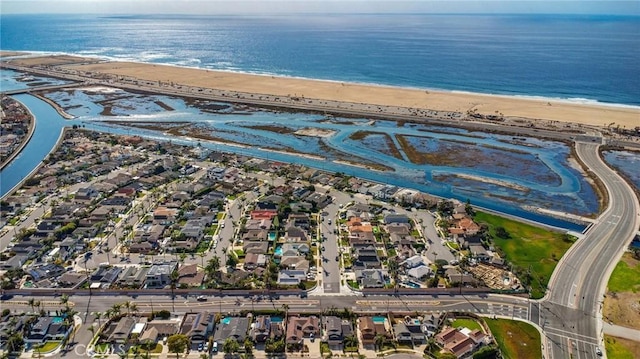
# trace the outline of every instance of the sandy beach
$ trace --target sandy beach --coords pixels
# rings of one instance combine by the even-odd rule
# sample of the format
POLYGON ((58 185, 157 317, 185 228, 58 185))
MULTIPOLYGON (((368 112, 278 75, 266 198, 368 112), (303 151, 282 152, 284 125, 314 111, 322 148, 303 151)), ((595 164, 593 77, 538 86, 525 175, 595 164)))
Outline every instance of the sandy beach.
POLYGON ((167 65, 127 62, 104 61, 98 62, 94 59, 65 56, 47 56, 25 59, 13 59, 10 63, 23 66, 53 66, 77 73, 90 74, 96 78, 114 78, 122 80, 155 82, 157 86, 188 87, 247 93, 259 95, 279 96, 290 101, 303 101, 314 105, 324 101, 355 104, 355 106, 372 105, 367 108, 375 113, 375 106, 399 107, 398 113, 409 114, 426 110, 458 112, 463 114, 474 113, 485 115, 499 115, 509 118, 522 118, 545 121, 556 121, 601 127, 609 125, 630 129, 640 125, 640 108, 609 105, 575 103, 566 101, 543 100, 493 95, 437 91, 373 85, 239 73, 180 67, 167 65))

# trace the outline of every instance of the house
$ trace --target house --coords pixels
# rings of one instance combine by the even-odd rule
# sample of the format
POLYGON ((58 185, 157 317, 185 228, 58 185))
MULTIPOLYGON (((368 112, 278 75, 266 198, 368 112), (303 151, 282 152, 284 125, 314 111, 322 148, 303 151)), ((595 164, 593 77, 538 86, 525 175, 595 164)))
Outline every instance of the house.
POLYGON ((125 344, 128 340, 130 334, 134 327, 136 323, 135 319, 129 316, 125 316, 120 319, 115 328, 108 338, 109 343, 125 344))
POLYGON ((421 327, 421 331, 429 337, 434 336, 439 329, 441 322, 441 318, 439 313, 430 313, 425 315, 422 322, 421 327))
POLYGON ((285 232, 285 234, 284 238, 286 242, 305 242, 309 240, 306 231, 300 228, 296 227, 288 227, 285 232))
POLYGON ((271 333, 271 317, 267 315, 258 315, 251 330, 251 336, 254 342, 259 343, 264 343, 270 337, 271 333))
POLYGON ((299 270, 306 272, 308 272, 310 266, 308 260, 303 256, 283 256, 280 261, 280 266, 284 268, 299 270))
POLYGON ((267 262, 267 258, 265 254, 247 253, 245 256, 244 265, 243 265, 245 270, 253 270, 259 267, 265 267, 267 262))
POLYGON ((395 224, 393 223, 400 224, 407 224, 411 223, 409 217, 403 214, 389 214, 385 215, 383 220, 385 224, 395 224))
POLYGON ((418 345, 424 343, 426 340, 425 334, 424 334, 421 321, 417 318, 412 318, 409 316, 405 316, 403 322, 406 329, 410 332, 411 340, 413 345, 418 345))
POLYGON ((306 280, 306 272, 303 270, 281 270, 278 275, 277 283, 284 285, 298 285, 302 281, 306 280))
POLYGON ((400 344, 406 344, 413 345, 411 333, 403 322, 397 322, 393 327, 395 338, 400 344))
POLYGON ((62 266, 50 263, 39 266, 31 268, 26 271, 36 282, 45 279, 54 278, 59 276, 66 271, 62 266))
POLYGON ((477 244, 473 244, 469 246, 469 251, 471 255, 471 257, 479 261, 483 261, 484 262, 490 261, 492 257, 482 245, 477 244))
POLYGON ((364 288, 382 288, 385 286, 385 282, 384 275, 380 269, 365 269, 363 270, 356 270, 356 276, 357 280, 360 286, 364 288))
MULTIPOLYGON (((343 341, 344 337, 343 328, 343 321, 341 318, 334 316, 323 316, 323 322, 324 330, 323 341, 327 342, 327 343, 332 350, 343 350, 343 341)), ((346 323, 351 324, 347 319, 346 323)))
POLYGON ((138 342, 142 344, 147 344, 156 343, 158 342, 159 334, 157 328, 153 327, 149 327, 151 328, 146 328, 138 338, 138 342))
POLYGON ((190 239, 194 239, 197 243, 202 239, 206 224, 204 220, 199 218, 197 219, 189 219, 184 225, 181 230, 181 232, 185 238, 190 239))
POLYGON ((381 268, 381 264, 378 257, 376 248, 371 245, 367 245, 360 247, 356 247, 354 255, 355 259, 354 268, 357 269, 362 269, 381 268))
POLYGON ((412 268, 407 271, 407 275, 412 278, 418 280, 422 280, 430 275, 432 271, 429 267, 424 265, 420 265, 420 266, 412 268))
POLYGON ((26 342, 43 342, 49 329, 49 327, 52 323, 54 318, 46 316, 48 317, 39 317, 36 321, 32 326, 28 334, 25 339, 26 342))
POLYGON ((145 281, 149 268, 145 267, 129 266, 121 273, 117 281, 118 286, 122 287, 135 288, 141 288, 145 281))
POLYGON ((262 241, 266 242, 268 239, 268 230, 264 229, 248 229, 243 235, 242 237, 243 241, 262 241))
POLYGON ((157 207, 154 211, 153 216, 153 221, 162 224, 166 224, 174 222, 178 212, 178 210, 174 208, 161 207, 157 207))
POLYGON ((92 282, 96 282, 105 283, 110 285, 116 281, 118 277, 122 270, 122 268, 118 267, 100 266, 92 273, 90 278, 92 282))
POLYGON ((147 288, 163 288, 171 283, 171 273, 176 269, 177 263, 175 262, 170 262, 166 263, 154 263, 150 268, 146 275, 145 286, 147 288))
POLYGON ((199 313, 187 313, 184 317, 179 332, 186 335, 189 337, 192 349, 197 349, 199 345, 203 345, 203 343, 207 342, 210 335, 213 331, 215 323, 215 317, 213 312, 201 312, 199 313))
POLYGON ((205 275, 203 271, 198 271, 198 265, 194 263, 192 264, 183 264, 178 270, 178 282, 179 286, 198 287, 201 285, 205 275))
POLYGON ((286 344, 302 344, 304 338, 314 338, 318 337, 319 331, 319 320, 317 316, 302 317, 298 316, 289 316, 288 319, 286 329, 286 344))
POLYGON ((266 254, 268 251, 269 246, 268 242, 264 241, 258 241, 260 242, 252 241, 245 241, 243 244, 243 250, 245 254, 253 253, 260 254, 266 254))
POLYGON ((239 343, 243 343, 247 336, 247 332, 250 324, 248 318, 240 317, 228 317, 223 319, 219 326, 216 330, 214 336, 214 341, 217 342, 219 347, 222 348, 226 339, 230 338, 235 340, 239 343))
POLYGON ((485 334, 478 330, 471 331, 465 327, 461 330, 450 327, 445 327, 442 332, 436 335, 435 338, 436 342, 442 347, 444 351, 454 354, 458 358, 467 357, 481 346, 484 342, 485 334))
MULTIPOLYGON (((153 319, 155 320, 148 321, 146 327, 145 332, 153 328, 157 334, 156 338, 161 338, 170 336, 174 334, 178 333, 179 329, 181 326, 182 322, 173 319, 167 320, 163 320, 153 319)), ((143 331, 143 337, 145 334, 143 331)))
POLYGON ((405 268, 409 269, 411 268, 415 268, 425 264, 423 259, 422 256, 417 255, 406 259, 401 264, 405 266, 405 268))
POLYGON ((76 289, 83 285, 87 279, 87 276, 84 274, 72 272, 66 272, 59 277, 58 277, 57 281, 59 286, 63 288, 67 288, 76 289))
POLYGON ((271 227, 272 223, 272 219, 268 218, 258 218, 254 219, 248 219, 245 224, 245 229, 248 230, 269 230, 271 227))
POLYGON ((282 244, 282 252, 281 257, 290 256, 296 256, 301 254, 304 255, 308 254, 310 250, 310 248, 308 244, 303 242, 304 243, 286 243, 282 244))
POLYGON ((380 322, 378 323, 374 322, 374 317, 358 317, 358 326, 361 333, 362 340, 364 347, 370 347, 374 345, 375 338, 377 335, 381 335, 386 336, 387 334, 385 327, 384 322, 380 322))

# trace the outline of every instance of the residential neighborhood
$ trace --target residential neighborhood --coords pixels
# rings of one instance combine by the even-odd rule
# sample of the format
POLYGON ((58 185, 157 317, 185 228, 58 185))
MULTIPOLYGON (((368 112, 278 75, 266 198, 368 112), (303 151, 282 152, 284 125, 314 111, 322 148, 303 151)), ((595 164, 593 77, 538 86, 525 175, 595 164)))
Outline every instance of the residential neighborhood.
MULTIPOLYGON (((21 189, 2 202, 3 238, 11 241, 0 255, 2 289, 66 289, 95 291, 114 290, 209 290, 214 289, 293 293, 302 296, 328 292, 364 296, 377 290, 445 290, 454 288, 519 291, 523 289, 484 236, 482 228, 473 221, 469 204, 440 199, 414 191, 289 164, 150 141, 136 137, 99 134, 78 129, 67 131, 61 144, 21 189)), ((181 318, 156 319, 153 315, 135 316, 110 313, 108 324, 99 328, 98 345, 154 343, 178 333, 188 336, 191 350, 242 351, 248 344, 273 352, 287 350, 303 352, 314 342, 322 343, 323 352, 383 348, 381 342, 423 347, 442 325, 424 327, 424 318, 379 321, 376 317, 313 316, 288 313, 283 316, 247 312, 243 316, 194 311, 181 318), (229 337, 237 343, 230 348, 229 337)), ((50 327, 48 319, 38 320, 40 332, 22 332, 27 344, 31 338, 59 339, 66 334, 59 326, 50 327)), ((464 352, 444 341, 437 345, 452 354, 471 353, 471 346, 464 352)), ((483 338, 472 337, 474 350, 481 346, 483 338)))

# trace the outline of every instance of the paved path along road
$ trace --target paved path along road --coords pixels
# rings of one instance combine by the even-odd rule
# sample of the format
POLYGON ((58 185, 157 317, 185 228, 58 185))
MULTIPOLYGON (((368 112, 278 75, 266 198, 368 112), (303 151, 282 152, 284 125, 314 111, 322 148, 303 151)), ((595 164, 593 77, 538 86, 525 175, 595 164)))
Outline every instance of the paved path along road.
POLYGON ((545 299, 540 304, 538 324, 542 327, 545 335, 547 358, 557 359, 564 358, 595 358, 598 350, 604 351, 602 340, 602 320, 601 315, 603 296, 611 272, 638 229, 640 211, 637 198, 631 187, 602 161, 598 153, 599 144, 576 142, 576 151, 579 157, 603 182, 609 194, 609 206, 586 233, 584 237, 578 240, 563 257, 554 272, 549 284, 550 289, 545 299))

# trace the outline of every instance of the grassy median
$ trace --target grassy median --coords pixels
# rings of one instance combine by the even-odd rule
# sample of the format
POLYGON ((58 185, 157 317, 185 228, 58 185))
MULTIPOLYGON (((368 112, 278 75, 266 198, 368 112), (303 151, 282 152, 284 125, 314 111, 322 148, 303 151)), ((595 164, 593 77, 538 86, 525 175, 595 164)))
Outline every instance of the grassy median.
POLYGON ((564 233, 554 231, 483 212, 477 212, 474 218, 478 224, 487 224, 495 246, 500 249, 507 261, 513 265, 521 280, 524 274, 531 270, 531 295, 534 299, 543 297, 549 280, 559 260, 573 243, 572 239, 564 233))

